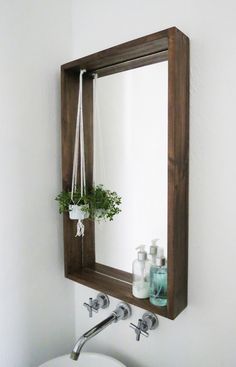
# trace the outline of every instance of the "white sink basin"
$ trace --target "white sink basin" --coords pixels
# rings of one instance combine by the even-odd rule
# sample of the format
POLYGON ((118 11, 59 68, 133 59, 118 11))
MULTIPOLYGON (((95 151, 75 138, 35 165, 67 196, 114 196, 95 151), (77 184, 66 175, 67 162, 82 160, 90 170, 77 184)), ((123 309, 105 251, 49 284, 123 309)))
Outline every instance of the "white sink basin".
POLYGON ((102 367, 126 367, 124 364, 113 358, 102 354, 94 353, 81 353, 79 358, 78 361, 74 361, 70 359, 69 355, 62 356, 58 358, 53 359, 45 363, 38 367, 93 367, 97 365, 97 366, 102 367))

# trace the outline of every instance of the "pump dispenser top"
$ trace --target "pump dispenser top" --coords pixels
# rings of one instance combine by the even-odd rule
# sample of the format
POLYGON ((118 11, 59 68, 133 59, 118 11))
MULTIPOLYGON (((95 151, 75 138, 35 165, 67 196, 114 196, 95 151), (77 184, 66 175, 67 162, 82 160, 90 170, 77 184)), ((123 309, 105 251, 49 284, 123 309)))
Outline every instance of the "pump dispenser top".
POLYGON ((150 247, 149 256, 150 254, 152 264, 155 264, 156 263, 156 259, 158 251, 157 241, 159 241, 159 239, 154 239, 150 242, 152 243, 150 247))
POLYGON ((139 261, 145 261, 147 258, 147 252, 145 250, 145 245, 141 245, 137 247, 136 250, 139 250, 137 254, 137 257, 139 261))
POLYGON ((159 246, 157 253, 157 266, 161 267, 164 266, 165 266, 166 262, 166 260, 164 256, 164 249, 160 247, 159 246))

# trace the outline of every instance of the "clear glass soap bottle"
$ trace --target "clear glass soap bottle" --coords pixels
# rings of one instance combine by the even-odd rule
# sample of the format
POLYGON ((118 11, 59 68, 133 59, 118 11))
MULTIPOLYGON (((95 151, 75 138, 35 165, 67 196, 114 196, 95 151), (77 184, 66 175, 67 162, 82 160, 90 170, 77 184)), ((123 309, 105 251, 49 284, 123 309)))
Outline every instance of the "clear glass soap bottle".
POLYGON ((138 252, 136 261, 134 260, 132 269, 133 279, 132 290, 133 296, 140 299, 144 299, 149 298, 150 280, 150 263, 148 259, 147 261, 147 253, 145 250, 145 245, 140 245, 142 246, 137 247, 138 252))
POLYGON ((158 247, 158 251, 156 260, 156 264, 151 266, 150 273, 150 302, 154 305, 161 307, 163 307, 167 305, 167 271, 166 260, 164 256, 164 252, 163 248, 158 247))

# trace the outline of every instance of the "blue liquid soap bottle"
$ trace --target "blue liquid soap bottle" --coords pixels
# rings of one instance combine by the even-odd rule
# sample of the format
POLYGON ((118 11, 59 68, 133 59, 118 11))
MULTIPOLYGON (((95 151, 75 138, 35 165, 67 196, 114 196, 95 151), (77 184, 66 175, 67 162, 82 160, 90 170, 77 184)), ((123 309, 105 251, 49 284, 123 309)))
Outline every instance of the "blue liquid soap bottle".
POLYGON ((161 307, 163 307, 167 305, 167 271, 166 260, 164 256, 164 252, 163 248, 158 247, 157 253, 156 264, 152 264, 150 271, 150 302, 154 305, 161 307))

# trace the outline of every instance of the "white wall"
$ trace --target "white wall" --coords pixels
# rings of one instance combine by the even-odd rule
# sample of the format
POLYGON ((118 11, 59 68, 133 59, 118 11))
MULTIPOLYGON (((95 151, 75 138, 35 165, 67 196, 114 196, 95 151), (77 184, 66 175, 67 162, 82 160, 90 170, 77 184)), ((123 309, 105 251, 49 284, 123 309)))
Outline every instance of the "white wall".
POLYGON ((1 179, 0 186, 1 204, 0 239, 0 366, 5 367, 35 367, 50 358, 64 353, 70 349, 74 333, 74 287, 63 275, 62 221, 57 212, 57 207, 54 197, 61 187, 60 160, 60 65, 71 58, 72 35, 71 28, 72 1, 65 0, 7 1, 0 0, 0 119, 1 123, 0 150, 1 179))
MULTIPOLYGON (((134 314, 131 320, 114 325, 89 342, 85 350, 104 352, 115 356, 126 363, 128 367, 234 367, 236 363, 236 321, 235 310, 236 296, 235 289, 236 227, 235 223, 236 169, 235 161, 236 151, 235 136, 236 132, 235 117, 236 81, 235 16, 236 6, 234 1, 172 0, 118 0, 79 0, 74 15, 74 59, 82 56, 137 37, 175 25, 186 33, 191 39, 191 83, 190 186, 190 204, 189 273, 189 306, 174 322, 160 317, 160 325, 158 330, 151 333, 150 338, 136 343, 134 333, 128 326, 129 321, 136 322, 143 310, 133 307, 134 314)), ((90 296, 95 296, 97 292, 76 284, 76 328, 78 336, 99 320, 109 314, 107 310, 102 311, 91 320, 86 317, 87 311, 82 308, 82 302, 90 296)), ((116 300, 112 299, 112 306, 116 305, 116 300)))

